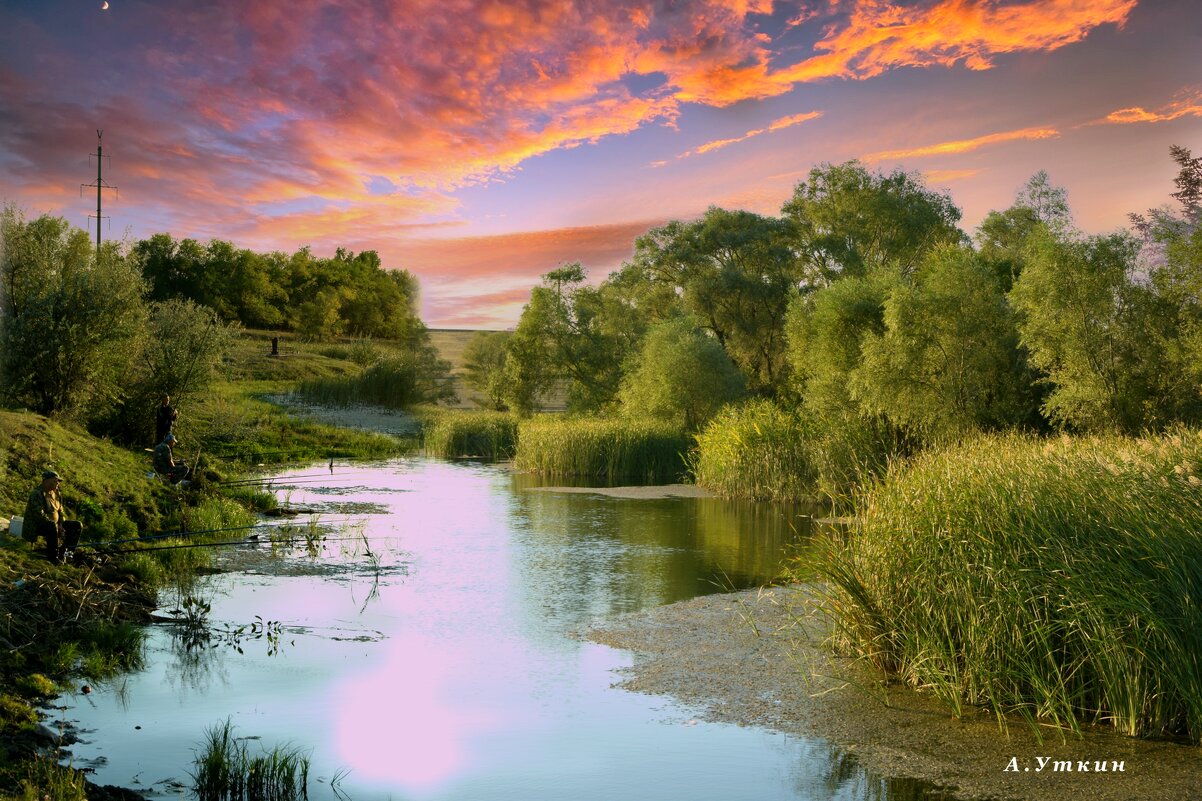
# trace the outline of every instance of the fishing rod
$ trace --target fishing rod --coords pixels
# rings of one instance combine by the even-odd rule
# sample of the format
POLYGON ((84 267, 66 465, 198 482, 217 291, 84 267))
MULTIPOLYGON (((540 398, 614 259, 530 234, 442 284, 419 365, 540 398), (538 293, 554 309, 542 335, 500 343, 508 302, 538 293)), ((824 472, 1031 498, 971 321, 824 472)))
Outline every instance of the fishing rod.
MULTIPOLYGON (((135 553, 142 553, 151 551, 229 546, 242 545, 259 545, 264 544, 264 540, 256 537, 247 539, 201 543, 194 543, 163 545, 137 549, 120 549, 107 551, 112 554, 135 553)), ((337 537, 336 538, 324 537, 320 539, 321 543, 333 542, 356 541, 364 541, 365 535, 359 536, 337 537)), ((288 543, 299 539, 303 537, 289 538, 288 543)))
MULTIPOLYGON (((134 538, 121 540, 95 541, 81 543, 76 547, 100 547, 117 544, 122 544, 151 541, 175 537, 192 537, 197 535, 223 532, 248 530, 258 528, 285 528, 295 525, 290 523, 274 523, 263 522, 247 525, 216 528, 192 531, 178 531, 144 535, 134 538)), ((354 522, 351 518, 325 521, 318 521, 320 525, 330 525, 354 522)))
POLYGON ((339 474, 324 473, 320 474, 302 474, 294 476, 268 476, 240 479, 234 479, 210 483, 216 486, 233 486, 244 484, 267 483, 284 481, 324 479, 354 477, 365 475, 364 473, 343 473, 339 474))

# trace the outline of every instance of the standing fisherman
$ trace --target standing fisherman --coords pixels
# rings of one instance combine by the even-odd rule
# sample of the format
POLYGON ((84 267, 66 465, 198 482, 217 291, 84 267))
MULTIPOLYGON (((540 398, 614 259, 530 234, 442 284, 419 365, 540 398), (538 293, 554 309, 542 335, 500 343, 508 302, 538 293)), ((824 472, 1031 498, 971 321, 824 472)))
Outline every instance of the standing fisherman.
POLYGON ((156 410, 156 428, 155 441, 156 445, 162 442, 168 433, 172 433, 173 425, 178 416, 178 411, 170 405, 170 395, 164 394, 161 399, 161 404, 156 410))
POLYGON ((58 489, 61 478, 54 470, 47 470, 42 475, 42 483, 32 491, 25 509, 22 533, 23 538, 32 544, 40 537, 45 538, 47 555, 54 563, 63 561, 65 546, 60 544, 60 536, 63 530, 64 512, 58 489))

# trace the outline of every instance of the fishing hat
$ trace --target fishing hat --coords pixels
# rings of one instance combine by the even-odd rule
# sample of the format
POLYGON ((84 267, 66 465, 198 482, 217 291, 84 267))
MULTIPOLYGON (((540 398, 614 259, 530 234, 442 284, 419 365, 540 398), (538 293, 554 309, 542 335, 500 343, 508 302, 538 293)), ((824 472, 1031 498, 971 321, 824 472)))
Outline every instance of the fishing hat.
POLYGON ((168 433, 164 439, 165 442, 172 443, 178 441, 176 436, 172 433, 168 433))
POLYGON ((43 481, 51 479, 60 479, 61 481, 61 476, 57 472, 53 470, 47 470, 42 473, 42 477, 43 481))

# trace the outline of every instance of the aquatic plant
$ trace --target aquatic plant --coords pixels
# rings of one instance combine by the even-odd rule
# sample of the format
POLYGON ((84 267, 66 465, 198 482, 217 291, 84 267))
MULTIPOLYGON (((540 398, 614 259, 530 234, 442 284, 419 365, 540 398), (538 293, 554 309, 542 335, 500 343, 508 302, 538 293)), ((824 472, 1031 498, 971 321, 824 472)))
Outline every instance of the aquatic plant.
POLYGON ((1172 735, 1202 742, 1202 606, 1202 432, 1178 430, 1159 436, 1136 439, 1113 436, 1044 439, 1015 435, 985 436, 896 465, 860 498, 858 517, 845 543, 833 545, 820 560, 819 571, 829 583, 836 642, 913 686, 931 690, 956 713, 972 705, 1077 729, 1084 723, 1106 724, 1128 735, 1172 735))
POLYGON ((729 406, 720 411, 696 437, 697 446, 690 456, 690 468, 697 484, 729 497, 742 497, 755 499, 800 501, 815 499, 818 474, 810 448, 811 428, 799 413, 766 400, 757 400, 737 407, 729 406))
POLYGON ((583 476, 610 481, 619 480, 653 483, 677 481, 686 473, 685 456, 692 439, 677 427, 661 422, 599 418, 568 418, 552 416, 540 416, 522 422, 519 428, 517 449, 514 458, 514 468, 545 474, 583 476))
POLYGON ((488 411, 455 411, 434 413, 423 427, 423 443, 427 454, 444 458, 471 456, 493 460, 511 458, 516 448, 518 429, 517 417, 504 412, 488 411))
POLYGON ((296 801, 308 798, 309 757, 302 749, 295 747, 279 747, 254 755, 250 753, 244 739, 235 737, 233 723, 228 720, 205 730, 206 743, 194 761, 195 769, 191 774, 194 792, 199 801, 296 801))

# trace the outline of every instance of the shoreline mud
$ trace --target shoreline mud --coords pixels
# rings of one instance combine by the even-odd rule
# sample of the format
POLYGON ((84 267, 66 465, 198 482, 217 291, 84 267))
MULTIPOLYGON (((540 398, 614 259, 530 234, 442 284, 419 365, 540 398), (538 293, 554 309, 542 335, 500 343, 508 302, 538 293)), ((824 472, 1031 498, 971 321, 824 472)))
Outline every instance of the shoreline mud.
POLYGON ((615 683, 628 691, 670 696, 699 709, 707 720, 768 728, 800 737, 825 740, 853 757, 867 770, 884 777, 931 781, 954 798, 1044 801, 1127 801, 1131 799, 1202 799, 1202 753, 1195 747, 1170 742, 1135 740, 1096 728, 1080 736, 1045 726, 1036 733, 1024 720, 1008 720, 1004 730, 992 714, 973 710, 958 720, 932 698, 887 682, 861 662, 832 654, 824 644, 828 629, 811 588, 782 587, 703 597, 626 615, 583 631, 582 638, 634 653, 636 662, 615 683))

